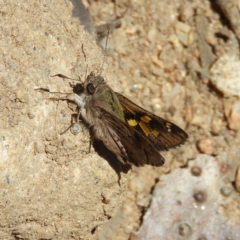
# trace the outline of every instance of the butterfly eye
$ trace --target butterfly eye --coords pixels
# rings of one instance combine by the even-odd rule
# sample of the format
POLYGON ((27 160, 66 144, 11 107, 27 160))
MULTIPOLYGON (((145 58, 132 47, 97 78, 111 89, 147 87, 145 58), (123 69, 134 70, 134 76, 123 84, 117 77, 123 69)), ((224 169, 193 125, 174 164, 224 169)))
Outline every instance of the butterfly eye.
POLYGON ((87 90, 90 95, 91 93, 91 95, 95 93, 96 88, 94 87, 92 83, 91 83, 87 85, 87 90))
POLYGON ((72 88, 73 86, 73 92, 77 94, 78 95, 80 95, 84 90, 83 84, 77 84, 74 86, 73 84, 72 88))

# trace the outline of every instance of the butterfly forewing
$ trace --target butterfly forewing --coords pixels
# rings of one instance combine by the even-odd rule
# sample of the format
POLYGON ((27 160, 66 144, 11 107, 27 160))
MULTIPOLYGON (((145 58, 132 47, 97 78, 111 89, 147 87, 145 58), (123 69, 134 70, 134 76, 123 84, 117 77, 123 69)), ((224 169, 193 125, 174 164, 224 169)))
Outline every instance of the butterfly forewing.
POLYGON ((126 123, 144 136, 146 136, 148 139, 154 146, 158 151, 164 151, 169 149, 174 148, 186 142, 188 138, 188 134, 178 126, 168 121, 153 114, 138 106, 125 97, 118 93, 116 93, 122 107, 126 123))

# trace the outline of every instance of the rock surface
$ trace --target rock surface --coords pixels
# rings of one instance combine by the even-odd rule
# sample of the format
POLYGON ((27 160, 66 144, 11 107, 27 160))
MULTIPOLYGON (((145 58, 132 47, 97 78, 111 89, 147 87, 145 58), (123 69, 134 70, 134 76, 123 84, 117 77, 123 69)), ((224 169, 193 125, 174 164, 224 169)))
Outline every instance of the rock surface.
POLYGON ((22 2, 0 1, 0 28, 1 32, 0 45, 0 135, 1 139, 0 150, 1 188, 0 239, 101 239, 141 239, 150 236, 149 226, 159 223, 159 232, 155 231, 152 239, 159 239, 159 234, 163 237, 172 222, 174 227, 171 239, 193 239, 207 237, 220 240, 222 236, 239 238, 235 225, 239 222, 239 179, 240 133, 238 124, 239 112, 239 42, 238 5, 233 2, 225 7, 224 0, 216 1, 222 11, 211 1, 184 1, 174 0, 170 2, 154 0, 146 5, 146 1, 82 1, 90 14, 93 22, 79 0, 65 1, 54 1, 22 2), (66 95, 34 91, 40 87, 45 88, 52 92, 68 93, 72 91, 67 80, 50 76, 60 73, 70 77, 84 80, 85 76, 91 71, 100 72, 116 92, 121 92, 137 104, 154 113, 175 123, 187 131, 190 137, 188 143, 181 147, 162 154, 167 159, 163 167, 155 168, 148 166, 141 168, 133 168, 129 174, 122 174, 121 186, 117 185, 118 176, 110 165, 93 151, 88 155, 89 134, 83 126, 74 128, 61 135, 71 125, 71 115, 77 111, 75 105, 60 101, 51 101, 50 98, 58 98, 66 95), (98 42, 105 48, 107 23, 111 26, 111 32, 108 40, 107 59, 102 70, 103 52, 98 46, 98 42), (208 220, 206 216, 215 216, 209 222, 212 229, 200 222, 208 220), (164 220, 155 210, 164 215, 164 220), (222 228, 224 233, 214 230, 222 228), (200 151, 209 155, 199 155, 200 151), (165 211, 174 208, 174 211, 165 211))
MULTIPOLYGON (((0 239, 87 239, 105 222, 116 213, 123 200, 126 176, 122 176, 122 185, 118 186, 118 177, 107 161, 97 155, 92 151, 88 155, 89 137, 88 131, 74 136, 69 130, 64 134, 60 135, 71 123, 71 116, 72 112, 65 101, 56 102, 48 99, 52 97, 59 98, 63 94, 52 94, 36 91, 37 88, 46 88, 53 92, 63 92, 67 93, 72 91, 67 81, 57 77, 53 78, 49 76, 60 73, 72 77, 81 76, 84 80, 87 64, 88 70, 99 70, 103 56, 93 37, 87 33, 79 23, 78 19, 72 17, 73 6, 70 2, 62 1, 52 1, 50 5, 43 2, 31 2, 13 3, 9 1, 1 5, 1 18, 0 27, 1 31, 0 48, 1 61, 0 66, 0 109, 1 114, 0 123, 0 132, 1 140, 0 151, 1 155, 0 160, 1 175, 0 180, 0 203, 1 207, 0 216, 0 239), (109 199, 108 203, 103 202, 103 192, 109 199), (87 57, 86 62, 81 48, 82 44, 87 57)), ((105 72, 109 85, 114 77, 111 70, 105 72)), ((120 86, 117 81, 113 84, 120 86)))

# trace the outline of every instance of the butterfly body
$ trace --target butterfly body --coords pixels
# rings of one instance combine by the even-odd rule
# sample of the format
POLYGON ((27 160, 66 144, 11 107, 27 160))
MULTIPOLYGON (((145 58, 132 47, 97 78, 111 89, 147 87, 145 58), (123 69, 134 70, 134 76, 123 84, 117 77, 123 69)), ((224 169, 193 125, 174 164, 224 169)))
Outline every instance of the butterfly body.
POLYGON ((105 83, 103 78, 99 75, 95 76, 92 72, 82 84, 78 84, 73 87, 73 93, 70 97, 77 105, 79 109, 78 117, 89 127, 93 142, 96 139, 101 140, 106 147, 117 156, 118 159, 123 163, 130 163, 139 166, 146 164, 156 166, 160 166, 164 163, 164 159, 158 151, 164 151, 178 146, 182 144, 187 140, 188 136, 183 130, 174 124, 153 114, 138 106, 125 97, 120 94, 115 92, 105 83))

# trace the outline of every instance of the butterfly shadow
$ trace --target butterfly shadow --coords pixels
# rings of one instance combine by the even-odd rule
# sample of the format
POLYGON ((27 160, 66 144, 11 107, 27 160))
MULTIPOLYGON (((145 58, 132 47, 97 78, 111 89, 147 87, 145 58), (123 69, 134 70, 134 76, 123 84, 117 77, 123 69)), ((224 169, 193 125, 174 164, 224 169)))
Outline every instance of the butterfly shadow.
POLYGON ((120 173, 123 172, 121 173, 127 174, 130 169, 131 169, 131 165, 126 163, 126 164, 121 163, 117 158, 115 154, 109 150, 108 149, 101 140, 95 139, 97 140, 94 140, 92 145, 95 150, 99 156, 105 159, 114 170, 118 176, 118 181, 120 184, 121 177, 120 173))

